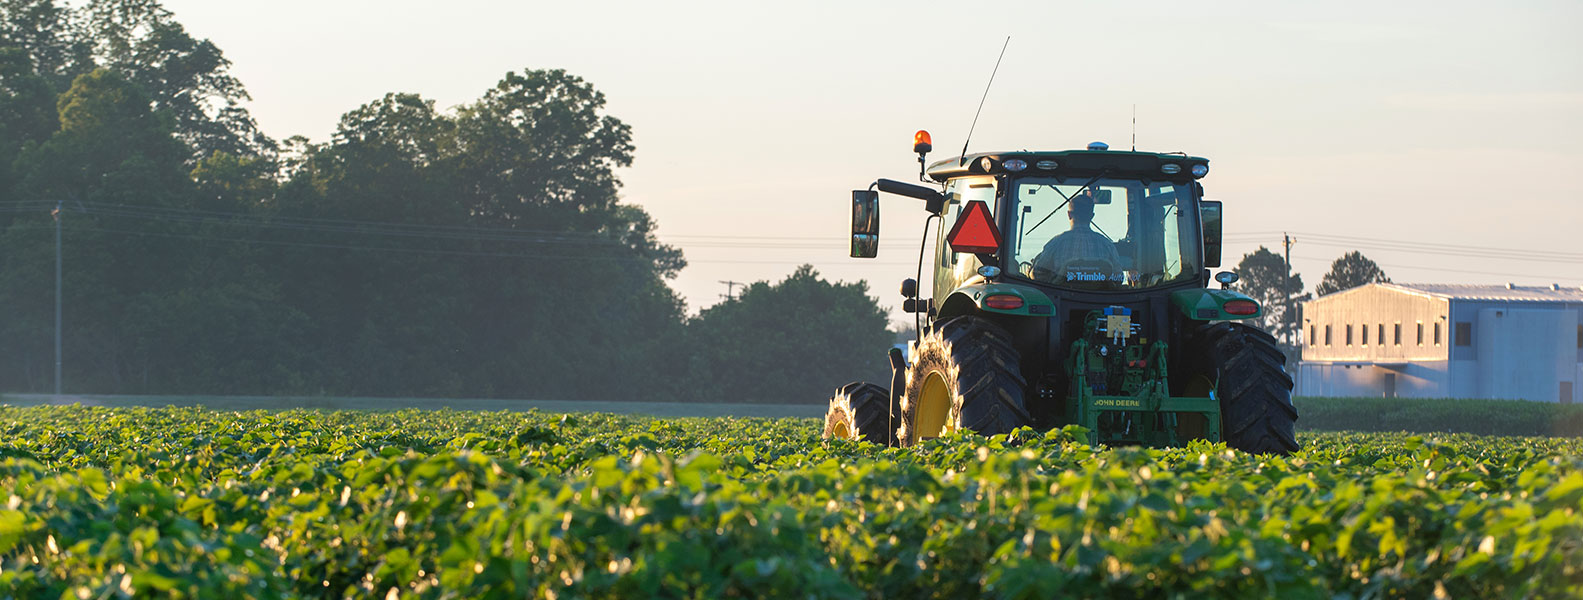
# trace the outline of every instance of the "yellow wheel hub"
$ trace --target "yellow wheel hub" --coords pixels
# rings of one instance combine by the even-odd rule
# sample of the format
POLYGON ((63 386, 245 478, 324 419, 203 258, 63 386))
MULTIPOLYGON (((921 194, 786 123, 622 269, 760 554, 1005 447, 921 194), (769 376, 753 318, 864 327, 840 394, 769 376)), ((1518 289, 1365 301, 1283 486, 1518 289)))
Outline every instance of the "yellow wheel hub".
POLYGON ((943 436, 950 431, 951 425, 948 420, 952 399, 952 394, 948 384, 939 372, 928 373, 918 400, 919 404, 916 414, 916 441, 943 436))
POLYGON ((845 420, 839 420, 832 428, 832 437, 840 439, 855 439, 845 420))

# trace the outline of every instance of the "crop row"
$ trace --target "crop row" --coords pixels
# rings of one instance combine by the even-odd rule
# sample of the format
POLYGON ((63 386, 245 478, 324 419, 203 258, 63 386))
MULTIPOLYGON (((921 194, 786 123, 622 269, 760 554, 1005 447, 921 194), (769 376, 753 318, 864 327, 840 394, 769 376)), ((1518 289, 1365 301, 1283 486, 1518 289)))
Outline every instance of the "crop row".
POLYGON ((1302 430, 1389 432, 1395 431, 1472 433, 1482 435, 1583 437, 1583 405, 1517 400, 1427 398, 1335 398, 1301 397, 1293 399, 1300 415, 1297 425, 1302 430))
POLYGON ((820 440, 813 419, 679 419, 527 413, 255 411, 0 407, 0 598, 133 596, 293 598, 632 597, 1203 597, 1551 597, 1583 594, 1583 442, 1574 439, 1331 433, 1303 435, 1304 451, 1286 458, 1250 456, 1207 443, 1169 450, 1088 448, 1073 431, 945 438, 908 450, 820 440))

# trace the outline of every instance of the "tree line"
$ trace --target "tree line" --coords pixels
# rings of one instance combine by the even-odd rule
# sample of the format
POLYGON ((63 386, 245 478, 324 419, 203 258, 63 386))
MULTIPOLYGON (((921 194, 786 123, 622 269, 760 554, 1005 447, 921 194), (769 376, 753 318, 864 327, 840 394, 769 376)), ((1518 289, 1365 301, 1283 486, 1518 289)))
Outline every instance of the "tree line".
POLYGON ((806 266, 779 282, 753 284, 741 296, 688 318, 683 301, 666 285, 686 264, 683 253, 656 238, 656 223, 641 207, 621 202, 617 170, 635 159, 630 127, 604 110, 605 97, 589 83, 560 69, 511 71, 474 101, 445 112, 417 94, 391 93, 345 113, 331 141, 273 140, 261 132, 243 105, 248 95, 217 46, 188 34, 169 12, 150 0, 95 0, 75 7, 50 0, 0 0, 0 307, 0 391, 49 391, 53 374, 55 234, 61 236, 64 371, 65 388, 72 393, 275 394, 818 402, 846 380, 882 378, 892 333, 865 284, 831 283, 806 266))

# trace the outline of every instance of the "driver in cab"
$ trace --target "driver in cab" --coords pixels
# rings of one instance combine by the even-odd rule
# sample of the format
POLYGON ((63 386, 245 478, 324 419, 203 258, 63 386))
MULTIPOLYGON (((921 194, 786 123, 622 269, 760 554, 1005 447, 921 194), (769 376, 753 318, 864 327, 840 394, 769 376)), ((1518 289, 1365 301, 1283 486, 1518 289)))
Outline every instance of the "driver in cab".
POLYGON ((1120 271, 1121 259, 1112 241, 1104 235, 1092 229, 1092 223, 1095 213, 1095 201, 1090 191, 1085 191, 1068 200, 1068 214, 1071 224, 1070 229, 1050 239, 1032 263, 1033 278, 1052 281, 1108 281, 1120 271))

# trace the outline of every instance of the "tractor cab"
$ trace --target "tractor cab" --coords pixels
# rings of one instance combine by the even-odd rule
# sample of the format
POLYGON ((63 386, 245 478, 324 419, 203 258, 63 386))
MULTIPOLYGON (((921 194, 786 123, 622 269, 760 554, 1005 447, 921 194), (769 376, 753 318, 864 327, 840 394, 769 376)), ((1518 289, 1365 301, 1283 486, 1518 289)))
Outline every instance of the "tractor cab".
MULTIPOLYGON (((1131 291, 1185 283, 1203 285, 1206 262, 1218 262, 1218 256, 1204 257, 1206 247, 1218 251, 1218 239, 1207 239, 1201 211, 1202 189, 1195 179, 1208 173, 1207 161, 1196 157, 1108 151, 1098 143, 1085 151, 977 154, 934 164, 927 173, 930 179, 945 184, 941 236, 936 246, 940 266, 952 269, 952 275, 936 278, 937 291, 945 292, 984 265, 997 266, 1008 280, 1077 291, 1131 291), (996 229, 998 245, 991 252, 980 245, 964 256, 958 240, 987 226, 996 229), (980 205, 993 217, 993 222, 975 219, 960 228, 943 226, 980 205)), ((1218 217, 1218 205, 1210 204, 1209 218, 1218 217)), ((1217 234, 1218 221, 1207 229, 1217 234)))

